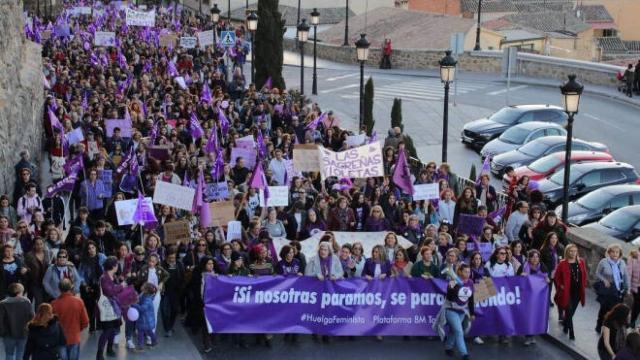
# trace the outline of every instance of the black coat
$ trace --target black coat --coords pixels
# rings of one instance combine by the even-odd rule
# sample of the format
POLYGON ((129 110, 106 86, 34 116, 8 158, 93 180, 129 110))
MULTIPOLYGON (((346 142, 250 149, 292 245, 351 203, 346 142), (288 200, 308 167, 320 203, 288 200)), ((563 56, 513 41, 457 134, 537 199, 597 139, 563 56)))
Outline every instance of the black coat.
POLYGON ((66 340, 61 326, 57 318, 55 317, 48 322, 47 326, 40 326, 28 325, 29 333, 24 355, 24 359, 41 360, 50 360, 58 358, 58 353, 60 345, 66 345, 66 340))

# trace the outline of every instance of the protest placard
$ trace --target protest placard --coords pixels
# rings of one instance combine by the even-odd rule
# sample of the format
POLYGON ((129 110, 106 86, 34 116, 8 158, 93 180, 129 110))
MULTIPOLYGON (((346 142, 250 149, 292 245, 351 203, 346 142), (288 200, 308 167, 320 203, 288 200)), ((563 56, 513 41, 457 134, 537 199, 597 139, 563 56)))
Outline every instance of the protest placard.
POLYGON ((431 184, 417 184, 413 186, 415 191, 413 195, 413 201, 424 200, 439 199, 439 183, 433 183, 431 184))
POLYGON ((286 185, 284 186, 269 186, 269 197, 267 200, 267 206, 289 206, 289 189, 286 185))
POLYGON ((246 136, 235 140, 236 147, 241 148, 253 150, 255 147, 255 143, 252 135, 248 135, 246 136))
POLYGON ((41 39, 43 40, 47 40, 51 38, 52 30, 43 30, 41 34, 41 39))
POLYGON ((213 45, 214 41, 214 37, 213 30, 208 30, 206 31, 198 32, 197 35, 199 46, 202 48, 209 45, 213 45))
POLYGON ((171 145, 154 145, 152 146, 148 146, 146 151, 149 157, 152 157, 158 160, 166 160, 170 158, 171 150, 174 147, 171 145))
POLYGON ((188 49, 195 48, 197 44, 197 37, 181 37, 180 40, 180 47, 186 48, 188 49))
POLYGON ((94 159, 94 158, 96 154, 99 154, 99 148, 97 142, 98 141, 89 141, 87 142, 88 146, 88 155, 90 159, 94 159))
POLYGON ((94 45, 97 46, 115 46, 115 32, 96 31, 95 34, 94 41, 94 45))
POLYGON ((493 244, 491 243, 480 242, 468 241, 467 244, 467 250, 472 251, 478 251, 481 255, 481 256, 484 261, 488 261, 493 251, 493 244))
POLYGON ((474 293, 473 295, 474 299, 474 303, 479 303, 484 301, 498 294, 492 279, 489 277, 483 277, 480 281, 474 284, 474 293))
POLYGON ((235 208, 231 199, 230 201, 214 202, 209 203, 209 206, 211 218, 211 226, 222 226, 226 225, 231 221, 235 220, 235 208))
POLYGON ((91 7, 87 6, 77 6, 67 10, 67 13, 71 16, 86 15, 90 15, 92 11, 91 7))
POLYGON ((227 241, 231 241, 235 239, 237 239, 241 240, 242 238, 242 225, 240 221, 234 221, 236 220, 228 222, 227 229, 227 241))
POLYGON ((192 210, 193 201, 195 194, 195 190, 191 188, 157 180, 156 183, 153 198, 153 202, 156 203, 176 207, 174 208, 190 211, 192 210))
POLYGON ((168 222, 163 225, 164 231, 164 239, 165 245, 173 245, 179 242, 184 243, 188 243, 191 239, 191 235, 189 227, 189 222, 186 220, 176 221, 168 222))
POLYGON ((98 175, 100 179, 104 183, 105 187, 105 191, 102 195, 106 198, 110 198, 112 196, 113 178, 113 170, 103 169, 102 170, 98 170, 98 175))
POLYGON ((294 145, 293 156, 293 166, 296 171, 307 172, 314 171, 318 171, 320 168, 320 156, 317 144, 298 144, 294 145))
POLYGON ((210 201, 227 199, 229 196, 229 190, 226 181, 223 181, 218 183, 207 183, 204 190, 204 195, 205 201, 210 202, 210 201))
POLYGON ((151 27, 155 26, 155 9, 150 11, 140 11, 129 8, 126 8, 126 24, 129 26, 146 26, 151 27))
POLYGON ((255 166, 256 156, 256 151, 252 149, 241 148, 239 147, 233 147, 231 153, 230 166, 233 167, 236 165, 236 159, 241 156, 244 160, 245 167, 251 169, 255 166))
POLYGON ((175 46, 177 39, 177 35, 173 33, 167 33, 169 34, 164 34, 159 36, 159 43, 161 47, 168 47, 170 43, 172 45, 170 46, 175 46))
POLYGON ((471 236, 472 235, 478 237, 481 235, 486 221, 485 218, 480 216, 467 214, 460 214, 457 227, 457 232, 471 236))
MULTIPOLYGON (((121 200, 115 202, 115 206, 118 225, 130 225, 134 224, 133 218, 136 208, 138 199, 131 199, 129 200, 121 200)), ((144 202, 151 208, 153 207, 152 198, 150 197, 145 197, 144 202)))
POLYGON ((186 90, 187 89, 187 85, 185 80, 183 76, 178 76, 174 78, 174 81, 179 85, 182 90, 186 90))
POLYGON ((83 132, 81 127, 79 127, 65 134, 66 137, 70 145, 72 145, 84 141, 84 137, 83 132))
POLYGON ((350 147, 355 147, 363 145, 366 139, 366 134, 359 134, 357 135, 347 136, 346 140, 346 144, 350 147))
POLYGON ((107 137, 112 137, 114 128, 119 128, 121 137, 132 137, 133 130, 132 129, 132 124, 130 119, 106 119, 105 122, 107 137))
MULTIPOLYGON (((340 178, 360 178, 379 177, 384 175, 382 152, 380 142, 376 142, 341 152, 335 152, 320 146, 321 162, 321 173, 323 178, 334 176, 340 178)), ((294 165, 295 163, 295 147, 294 149, 294 165)))

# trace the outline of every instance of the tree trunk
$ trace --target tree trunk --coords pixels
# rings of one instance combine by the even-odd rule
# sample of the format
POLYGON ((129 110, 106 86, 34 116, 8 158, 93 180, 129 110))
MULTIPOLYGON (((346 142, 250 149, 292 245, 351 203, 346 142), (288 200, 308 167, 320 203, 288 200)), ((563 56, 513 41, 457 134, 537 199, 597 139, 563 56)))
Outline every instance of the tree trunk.
POLYGON ((281 14, 278 10, 278 0, 258 0, 258 27, 255 36, 255 60, 256 58, 255 70, 257 90, 261 88, 270 76, 272 80, 272 86, 281 89, 285 88, 286 85, 282 76, 283 58, 283 37, 285 30, 285 24, 281 14))

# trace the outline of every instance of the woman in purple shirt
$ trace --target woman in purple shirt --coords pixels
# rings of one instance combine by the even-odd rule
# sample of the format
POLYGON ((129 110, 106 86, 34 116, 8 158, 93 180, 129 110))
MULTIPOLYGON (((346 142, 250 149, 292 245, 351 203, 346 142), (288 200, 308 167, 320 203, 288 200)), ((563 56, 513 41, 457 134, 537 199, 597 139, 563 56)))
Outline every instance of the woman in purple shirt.
POLYGON ((276 274, 287 276, 301 276, 303 275, 300 262, 295 256, 295 252, 293 247, 289 245, 284 245, 281 250, 279 255, 281 259, 277 264, 275 270, 276 274))
POLYGON ((386 253, 384 247, 380 245, 376 245, 372 250, 372 257, 366 260, 362 274, 367 280, 371 280, 375 278, 379 279, 383 279, 391 275, 391 264, 387 258, 386 253))
POLYGON ((371 208, 369 217, 366 220, 364 230, 372 232, 375 231, 386 231, 391 229, 390 222, 386 219, 381 206, 376 205, 371 208))
MULTIPOLYGON (((103 265, 104 272, 99 281, 101 289, 103 295, 109 299, 111 304, 115 304, 114 309, 117 315, 121 311, 117 303, 116 296, 124 290, 124 286, 116 283, 116 278, 115 274, 118 269, 118 261, 116 257, 111 256, 106 259, 103 265)), ((116 354, 113 348, 114 339, 122 323, 120 318, 109 321, 101 321, 102 332, 99 338, 96 359, 101 360, 105 359, 103 354, 106 344, 107 350, 107 356, 115 358, 116 354)))

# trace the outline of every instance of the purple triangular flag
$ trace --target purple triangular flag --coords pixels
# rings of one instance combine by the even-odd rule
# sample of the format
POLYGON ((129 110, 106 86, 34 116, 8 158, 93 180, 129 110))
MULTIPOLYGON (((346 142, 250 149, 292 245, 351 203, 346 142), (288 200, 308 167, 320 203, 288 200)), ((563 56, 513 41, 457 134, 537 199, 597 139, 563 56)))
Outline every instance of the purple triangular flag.
POLYGON ((201 101, 204 103, 209 104, 212 100, 210 90, 208 86, 207 82, 205 82, 201 93, 201 101))
POLYGON ((192 209, 192 213, 197 214, 199 213, 202 206, 203 206, 204 186, 204 177, 202 172, 201 168, 198 177, 197 185, 193 202, 192 209))
POLYGON ((484 159, 482 167, 477 177, 475 183, 477 187, 478 184, 479 186, 481 181, 481 177, 485 174, 489 174, 491 169, 490 166, 491 158, 488 154, 484 159))
POLYGON ((63 191, 68 192, 72 192, 76 182, 77 178, 77 173, 73 173, 59 181, 55 184, 49 187, 45 195, 47 198, 51 197, 57 193, 63 191))
POLYGON ((138 192, 138 197, 135 211, 133 217, 133 222, 142 225, 147 229, 153 229, 157 224, 157 220, 153 210, 145 200, 143 194, 140 192, 138 192))
POLYGON ((393 182, 401 189, 407 194, 414 195, 414 188, 412 183, 409 169, 404 150, 401 150, 399 154, 397 162, 394 170, 393 177, 393 182))
POLYGON ((68 175, 75 174, 84 169, 84 163, 83 154, 78 154, 76 157, 65 163, 63 167, 65 171, 68 175))
POLYGON ((327 113, 323 113, 318 116, 306 126, 306 129, 310 129, 315 130, 317 127, 324 119, 327 115, 327 113))
POLYGON ((204 134, 204 130, 203 130, 195 113, 191 112, 190 123, 190 131, 191 135, 194 139, 195 140, 201 138, 204 134))
POLYGON ((220 122, 221 130, 224 137, 228 134, 229 130, 230 123, 225 115, 223 110, 219 107, 218 108, 218 117, 220 122))

